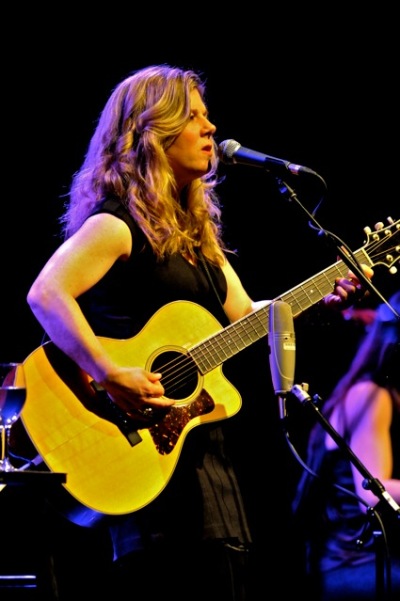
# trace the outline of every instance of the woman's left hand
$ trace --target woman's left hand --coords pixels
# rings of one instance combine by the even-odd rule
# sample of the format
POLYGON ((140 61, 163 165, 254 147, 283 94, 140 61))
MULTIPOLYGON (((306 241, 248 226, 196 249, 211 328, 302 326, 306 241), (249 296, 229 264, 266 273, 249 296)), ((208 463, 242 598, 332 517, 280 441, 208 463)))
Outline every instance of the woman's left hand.
MULTIPOLYGON (((345 309, 353 304, 367 293, 365 286, 353 272, 349 271, 346 278, 336 278, 333 292, 324 297, 325 304, 330 307, 335 307, 341 310, 345 309)), ((371 279, 374 274, 373 270, 367 265, 362 265, 363 272, 367 278, 371 279)))

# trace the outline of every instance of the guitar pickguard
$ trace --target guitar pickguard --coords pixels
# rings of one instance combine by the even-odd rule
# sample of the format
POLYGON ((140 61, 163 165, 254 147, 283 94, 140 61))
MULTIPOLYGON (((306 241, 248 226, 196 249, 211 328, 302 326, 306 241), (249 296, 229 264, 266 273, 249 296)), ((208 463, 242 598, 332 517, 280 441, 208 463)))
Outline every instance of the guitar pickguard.
POLYGON ((185 406, 172 406, 165 417, 149 428, 149 430, 159 453, 163 455, 168 454, 173 450, 185 426, 194 418, 200 416, 210 413, 215 408, 215 404, 209 394, 203 389, 196 400, 191 402, 185 406))

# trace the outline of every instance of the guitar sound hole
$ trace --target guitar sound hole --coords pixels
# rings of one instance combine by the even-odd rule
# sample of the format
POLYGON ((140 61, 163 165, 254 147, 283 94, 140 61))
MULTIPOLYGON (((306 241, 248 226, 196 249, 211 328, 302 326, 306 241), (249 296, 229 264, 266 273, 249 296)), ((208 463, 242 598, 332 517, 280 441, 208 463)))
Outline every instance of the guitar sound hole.
POLYGON ((173 351, 168 351, 157 356, 149 369, 154 372, 158 372, 162 373, 162 378, 161 382, 165 390, 165 396, 175 400, 182 400, 192 395, 196 389, 198 382, 198 373, 196 365, 191 358, 184 354, 173 351))

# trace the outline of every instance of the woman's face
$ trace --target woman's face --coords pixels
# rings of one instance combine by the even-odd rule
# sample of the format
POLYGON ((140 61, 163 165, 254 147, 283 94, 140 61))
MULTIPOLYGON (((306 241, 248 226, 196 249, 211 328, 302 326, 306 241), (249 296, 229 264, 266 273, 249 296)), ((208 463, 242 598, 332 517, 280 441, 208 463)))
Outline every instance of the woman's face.
POLYGON ((207 109, 197 89, 191 91, 190 98, 191 110, 190 119, 182 131, 167 150, 166 155, 174 172, 179 189, 181 189, 193 180, 206 174, 209 169, 209 164, 214 152, 212 138, 217 128, 209 121, 207 109))

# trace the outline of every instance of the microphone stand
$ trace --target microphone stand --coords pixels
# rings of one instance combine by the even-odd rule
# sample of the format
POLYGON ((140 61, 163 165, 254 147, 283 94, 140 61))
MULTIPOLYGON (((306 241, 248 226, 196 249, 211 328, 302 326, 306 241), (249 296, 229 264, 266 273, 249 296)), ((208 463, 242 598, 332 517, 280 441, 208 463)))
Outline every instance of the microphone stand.
MULTIPOLYGON (((381 301, 385 303, 391 310, 398 319, 400 317, 394 309, 382 295, 366 275, 351 251, 337 236, 323 228, 316 219, 302 204, 299 200, 296 193, 285 181, 278 177, 275 177, 278 187, 280 193, 290 201, 295 201, 298 205, 306 214, 317 230, 320 236, 324 235, 329 244, 335 248, 338 254, 349 268, 358 278, 360 282, 362 282, 366 289, 379 297, 381 301)), ((315 173, 322 182, 327 187, 325 182, 322 177, 315 173)))
MULTIPOLYGON (((324 429, 336 443, 339 448, 345 452, 351 462, 364 478, 363 487, 368 490, 372 491, 378 499, 388 505, 395 514, 398 520, 400 520, 400 507, 387 491, 379 480, 374 478, 344 440, 325 417, 321 412, 316 403, 302 386, 295 384, 289 392, 300 401, 303 406, 311 407, 324 429)), ((374 527, 373 532, 376 550, 376 597, 377 601, 382 601, 385 597, 381 596, 384 592, 385 588, 384 581, 384 563, 383 558, 384 544, 383 531, 374 527)), ((372 522, 374 515, 374 510, 368 507, 368 514, 372 522)), ((388 567, 388 581, 390 584, 390 564, 388 567)), ((391 596, 390 595, 390 590, 385 591, 391 596)))

